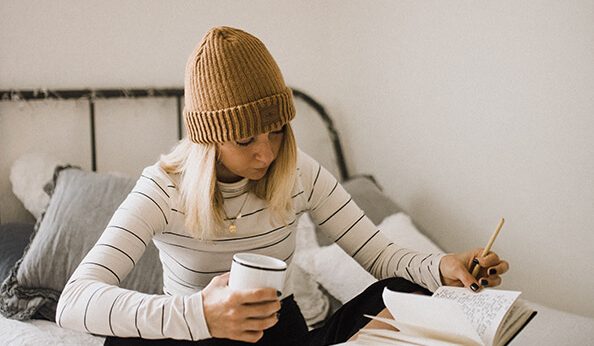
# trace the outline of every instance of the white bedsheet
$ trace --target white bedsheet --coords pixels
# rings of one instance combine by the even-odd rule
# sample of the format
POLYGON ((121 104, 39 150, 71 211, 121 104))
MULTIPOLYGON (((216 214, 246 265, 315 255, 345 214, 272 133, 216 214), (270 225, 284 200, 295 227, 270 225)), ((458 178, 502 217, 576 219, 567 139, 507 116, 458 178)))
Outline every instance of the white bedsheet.
POLYGON ((510 344, 516 345, 594 345, 594 319, 558 310, 534 303, 530 303, 533 309, 539 312, 534 318, 510 344))
MULTIPOLYGON (((536 304, 531 304, 539 313, 524 330, 512 341, 511 345, 594 345, 594 319, 571 314, 536 304)), ((83 345, 96 346, 103 345, 104 338, 80 332, 60 328, 54 323, 48 321, 36 320, 23 322, 10 320, 0 316, 0 345, 21 346, 83 345)), ((347 343, 347 345, 358 345, 355 343, 347 343)))
POLYGON ((60 328, 53 322, 42 320, 20 321, 8 319, 0 315, 0 345, 19 346, 21 345, 32 346, 84 345, 86 346, 103 345, 104 337, 94 336, 86 333, 60 328))

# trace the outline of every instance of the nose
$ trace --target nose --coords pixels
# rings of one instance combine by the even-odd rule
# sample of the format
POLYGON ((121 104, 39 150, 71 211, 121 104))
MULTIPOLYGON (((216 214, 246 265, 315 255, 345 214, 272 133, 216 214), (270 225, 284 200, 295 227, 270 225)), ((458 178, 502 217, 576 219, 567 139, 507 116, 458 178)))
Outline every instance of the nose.
POLYGON ((275 158, 273 149, 271 141, 267 138, 265 138, 259 142, 255 149, 255 158, 260 161, 266 164, 266 166, 270 165, 275 158))

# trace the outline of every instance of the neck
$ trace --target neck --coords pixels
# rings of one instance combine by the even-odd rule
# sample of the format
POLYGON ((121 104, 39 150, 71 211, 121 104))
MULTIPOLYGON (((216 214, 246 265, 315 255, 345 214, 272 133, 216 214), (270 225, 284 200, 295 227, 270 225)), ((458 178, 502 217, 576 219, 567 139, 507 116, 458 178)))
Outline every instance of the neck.
POLYGON ((217 164, 216 167, 216 176, 218 181, 225 183, 232 183, 237 182, 243 179, 243 177, 236 175, 228 170, 225 166, 221 164, 217 164))

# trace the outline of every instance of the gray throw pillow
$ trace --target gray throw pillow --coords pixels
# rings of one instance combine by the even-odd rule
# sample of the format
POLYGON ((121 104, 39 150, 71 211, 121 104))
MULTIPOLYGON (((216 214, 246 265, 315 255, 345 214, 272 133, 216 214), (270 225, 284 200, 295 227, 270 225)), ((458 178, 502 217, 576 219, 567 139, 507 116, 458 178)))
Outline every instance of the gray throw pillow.
POLYGON ((357 204, 366 214, 374 224, 379 225, 386 217, 401 211, 401 209, 391 198, 387 196, 371 178, 367 176, 356 176, 343 183, 343 186, 357 204))
POLYGON ((0 225, 0 282, 4 280, 9 274, 15 264, 22 256, 25 248, 29 242, 30 237, 34 229, 34 224, 18 223, 9 223, 0 225))
MULTIPOLYGON (((85 171, 68 167, 57 167, 52 186, 48 189, 51 193, 49 205, 36 224, 33 237, 23 256, 17 263, 0 288, 0 312, 6 317, 21 320, 29 319, 34 316, 54 320, 57 301, 65 284, 83 258, 99 238, 114 212, 132 189, 135 183, 135 179, 85 171)), ((122 283, 122 287, 152 294, 162 294, 162 271, 157 249, 150 243, 140 261, 122 283)))
MULTIPOLYGON (((353 200, 366 214, 366 215, 374 224, 379 225, 385 217, 397 213, 401 210, 392 199, 382 192, 376 183, 366 176, 356 176, 341 184, 351 196, 353 200)), ((318 242, 320 246, 324 246, 332 244, 332 240, 327 237, 323 232, 316 232, 318 242)))

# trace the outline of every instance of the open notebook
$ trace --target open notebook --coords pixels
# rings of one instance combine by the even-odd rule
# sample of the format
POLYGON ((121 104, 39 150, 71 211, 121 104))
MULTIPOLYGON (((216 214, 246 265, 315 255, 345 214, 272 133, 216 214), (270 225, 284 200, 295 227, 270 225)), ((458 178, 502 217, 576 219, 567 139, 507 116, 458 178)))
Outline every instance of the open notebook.
POLYGON ((396 327, 399 331, 388 329, 362 329, 357 340, 359 344, 382 345, 505 345, 537 314, 522 301, 518 299, 520 292, 494 289, 484 289, 477 293, 471 292, 465 288, 442 286, 431 297, 420 295, 395 292, 385 289, 383 293, 383 299, 386 306, 395 319, 389 319, 372 316, 367 316, 396 327))

